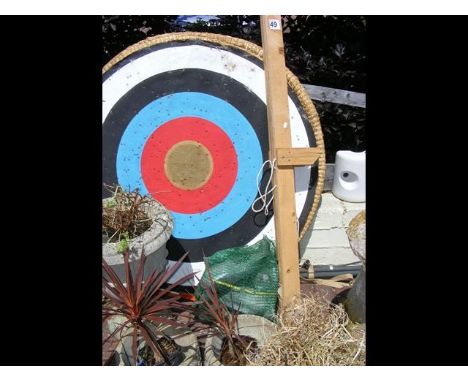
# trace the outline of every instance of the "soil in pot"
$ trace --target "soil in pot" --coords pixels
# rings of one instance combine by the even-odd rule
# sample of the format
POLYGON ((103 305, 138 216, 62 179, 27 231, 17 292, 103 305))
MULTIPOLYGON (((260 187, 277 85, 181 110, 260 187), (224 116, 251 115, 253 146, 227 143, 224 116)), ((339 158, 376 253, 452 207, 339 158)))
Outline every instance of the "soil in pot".
MULTIPOLYGON (((176 366, 180 364, 183 360, 183 354, 180 348, 173 340, 163 337, 159 339, 158 338, 157 342, 166 355, 169 360, 169 365, 176 366)), ((164 358, 161 354, 155 354, 149 346, 145 345, 138 353, 139 358, 138 362, 138 366, 168 366, 164 358)))
POLYGON ((233 354, 229 349, 229 341, 225 337, 221 347, 220 360, 221 364, 227 366, 244 366, 247 364, 247 360, 244 354, 247 350, 250 352, 255 353, 258 347, 255 339, 249 336, 241 335, 242 340, 248 345, 246 347, 236 338, 233 339, 239 357, 233 354))

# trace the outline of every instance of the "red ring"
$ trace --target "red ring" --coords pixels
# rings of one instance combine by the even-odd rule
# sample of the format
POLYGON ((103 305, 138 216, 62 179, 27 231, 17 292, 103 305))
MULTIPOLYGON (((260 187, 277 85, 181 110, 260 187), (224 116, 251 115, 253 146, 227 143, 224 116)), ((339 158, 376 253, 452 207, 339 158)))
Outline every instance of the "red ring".
POLYGON ((141 160, 141 171, 143 180, 149 193, 171 211, 188 214, 201 213, 214 207, 224 199, 233 187, 237 174, 237 156, 232 142, 227 134, 215 124, 207 120, 196 117, 180 117, 167 122, 156 129, 148 139, 143 149, 141 160), (205 146, 211 154, 213 161, 213 170, 210 180, 201 187, 194 190, 183 190, 173 185, 167 177, 164 168, 164 160, 169 149, 179 142, 187 140, 196 141, 205 146))

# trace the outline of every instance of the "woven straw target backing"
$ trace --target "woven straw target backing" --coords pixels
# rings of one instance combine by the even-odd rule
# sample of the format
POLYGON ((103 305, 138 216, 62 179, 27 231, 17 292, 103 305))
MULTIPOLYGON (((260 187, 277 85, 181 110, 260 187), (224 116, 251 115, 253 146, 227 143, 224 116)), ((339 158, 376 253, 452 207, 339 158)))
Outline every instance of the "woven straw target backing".
MULTIPOLYGON (((135 44, 129 47, 116 56, 103 67, 102 73, 105 73, 127 57, 137 52, 158 44, 167 43, 178 41, 196 40, 213 43, 242 50, 263 61, 263 52, 262 48, 254 44, 244 40, 228 36, 207 33, 187 32, 173 33, 150 37, 135 44)), ((325 148, 319 118, 316 110, 309 96, 298 79, 291 71, 287 69, 287 78, 289 87, 297 97, 312 127, 312 131, 316 141, 316 146, 320 151, 320 156, 318 162, 318 173, 312 207, 304 224, 299 235, 299 240, 301 240, 312 222, 319 205, 325 177, 325 148)))

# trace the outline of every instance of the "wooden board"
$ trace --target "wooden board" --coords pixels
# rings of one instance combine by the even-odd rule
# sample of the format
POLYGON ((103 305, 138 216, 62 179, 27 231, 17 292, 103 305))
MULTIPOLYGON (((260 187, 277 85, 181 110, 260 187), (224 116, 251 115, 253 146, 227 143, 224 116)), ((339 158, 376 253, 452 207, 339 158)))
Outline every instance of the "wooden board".
MULTIPOLYGON (((264 15, 260 17, 264 64, 266 83, 268 124, 270 149, 270 159, 274 159, 277 148, 291 148, 291 134, 288 104, 288 94, 282 30, 281 16, 264 15)), ((277 186, 274 193, 274 212, 277 252, 279 267, 280 291, 280 306, 284 306, 290 303, 300 295, 299 261, 297 221, 295 202, 294 170, 292 166, 283 166, 274 172, 274 184, 277 186)))
POLYGON ((277 166, 297 166, 312 165, 319 159, 321 152, 320 148, 315 147, 313 148, 277 148, 276 151, 277 166))
POLYGON ((366 108, 366 94, 346 90, 324 87, 314 85, 306 84, 302 84, 312 99, 322 102, 329 102, 362 108, 366 108))

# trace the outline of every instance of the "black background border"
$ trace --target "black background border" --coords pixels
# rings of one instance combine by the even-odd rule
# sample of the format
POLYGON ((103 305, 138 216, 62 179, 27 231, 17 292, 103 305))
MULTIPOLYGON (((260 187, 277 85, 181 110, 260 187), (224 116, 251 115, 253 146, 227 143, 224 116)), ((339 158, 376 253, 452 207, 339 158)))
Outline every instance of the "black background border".
MULTIPOLYGON (((3 285, 1 314, 2 342, 7 345, 0 359, 5 365, 101 365, 101 269, 100 265, 101 135, 101 17, 61 17, 3 17, 0 24, 3 44, 2 72, 4 76, 2 146, 3 164, 4 230, 1 272, 3 285), (32 350, 34 354, 25 355, 25 349, 32 350)), ((367 282, 367 357, 369 365, 461 365, 466 362, 464 352, 457 349, 457 344, 466 344, 463 262, 465 250, 460 244, 466 235, 463 223, 459 224, 449 213, 459 214, 464 201, 464 194, 449 186, 461 174, 447 164, 462 162, 461 132, 467 121, 460 115, 466 108, 464 98, 456 97, 456 88, 466 88, 465 19, 458 17, 368 17, 368 33, 367 210, 368 277, 367 282)))

